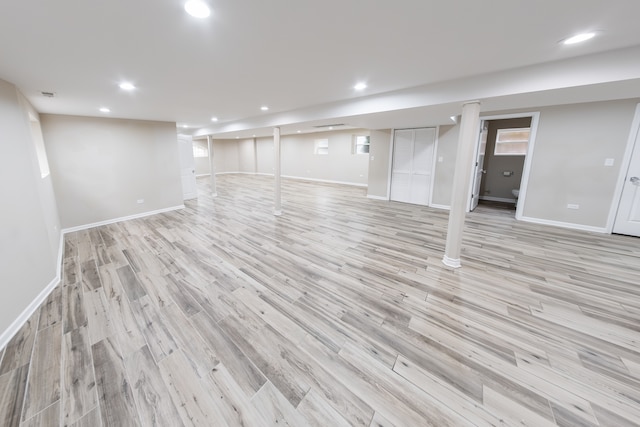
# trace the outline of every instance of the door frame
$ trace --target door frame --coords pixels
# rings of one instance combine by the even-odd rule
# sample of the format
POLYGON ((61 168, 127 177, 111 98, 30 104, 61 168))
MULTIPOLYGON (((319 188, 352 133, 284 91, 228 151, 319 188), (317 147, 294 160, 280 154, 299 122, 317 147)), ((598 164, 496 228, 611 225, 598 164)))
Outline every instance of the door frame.
POLYGON ((612 235, 615 222, 622 196, 624 185, 626 181, 627 175, 631 162, 632 154, 637 140, 640 136, 640 102, 636 106, 633 120, 631 126, 627 143, 624 154, 620 163, 620 168, 617 183, 614 191, 606 227, 605 232, 612 235))
MULTIPOLYGON (((520 189, 515 217, 517 220, 521 220, 525 202, 531 167, 536 137, 538 128, 540 112, 524 112, 520 113, 515 113, 494 115, 480 116, 480 127, 483 121, 489 121, 507 119, 530 117, 531 121, 530 127, 531 131, 523 168, 522 177, 520 184, 520 189)), ((475 160, 474 162, 473 169, 469 188, 467 208, 468 213, 470 210, 471 199, 473 190, 473 183, 475 168, 475 160)), ((477 158, 477 150, 479 150, 481 127, 478 130, 478 136, 474 153, 474 158, 477 158)))

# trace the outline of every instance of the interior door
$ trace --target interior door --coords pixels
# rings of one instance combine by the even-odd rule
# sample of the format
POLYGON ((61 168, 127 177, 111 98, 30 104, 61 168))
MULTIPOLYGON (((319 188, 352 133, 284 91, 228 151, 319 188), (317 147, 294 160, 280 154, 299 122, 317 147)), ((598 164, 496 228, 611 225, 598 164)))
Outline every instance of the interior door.
POLYGON ((478 206, 480 194, 480 190, 483 176, 487 171, 483 169, 484 163, 488 130, 488 122, 483 120, 481 122, 479 139, 476 151, 476 156, 473 179, 472 188, 471 201, 470 199, 469 211, 473 211, 478 206))
POLYGON ((390 200, 414 204, 429 205, 433 167, 435 136, 435 129, 431 128, 395 130, 394 139, 390 200))
POLYGON ((613 229, 614 233, 636 236, 640 237, 640 128, 637 133, 629 167, 626 177, 613 229))
POLYGON ((181 175, 183 194, 183 199, 185 200, 192 199, 197 197, 197 190, 195 174, 195 163, 193 155, 193 142, 191 136, 179 135, 178 137, 179 153, 181 171, 181 175))

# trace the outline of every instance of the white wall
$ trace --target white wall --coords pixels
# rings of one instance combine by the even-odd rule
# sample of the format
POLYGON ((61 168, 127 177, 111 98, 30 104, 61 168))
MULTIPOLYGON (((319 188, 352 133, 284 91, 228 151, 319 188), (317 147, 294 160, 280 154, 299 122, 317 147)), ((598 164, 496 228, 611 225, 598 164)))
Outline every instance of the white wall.
POLYGON ((21 314, 28 315, 29 308, 34 309, 37 297, 57 283, 60 231, 60 227, 50 175, 42 176, 35 145, 38 129, 38 115, 13 85, 0 79, 0 183, 0 197, 3 201, 0 217, 0 345, 1 348, 20 325, 14 322, 24 320, 20 318, 21 314), (35 121, 30 120, 29 111, 35 121))
POLYGON ((74 227, 181 206, 182 202, 182 193, 176 128, 174 123, 54 115, 42 115, 42 125, 45 143, 49 158, 54 187, 56 193, 62 226, 66 228, 74 227), (144 204, 136 203, 143 198, 144 204))

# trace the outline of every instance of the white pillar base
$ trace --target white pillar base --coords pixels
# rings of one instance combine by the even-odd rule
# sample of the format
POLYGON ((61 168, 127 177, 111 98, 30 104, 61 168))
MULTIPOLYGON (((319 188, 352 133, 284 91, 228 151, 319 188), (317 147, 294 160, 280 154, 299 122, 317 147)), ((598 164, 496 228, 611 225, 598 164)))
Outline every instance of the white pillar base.
POLYGON ((461 260, 459 259, 453 259, 448 257, 445 254, 441 262, 445 265, 452 268, 460 268, 461 266, 461 260))
POLYGON ((281 216, 282 214, 282 210, 274 210, 273 214, 276 216, 281 216))

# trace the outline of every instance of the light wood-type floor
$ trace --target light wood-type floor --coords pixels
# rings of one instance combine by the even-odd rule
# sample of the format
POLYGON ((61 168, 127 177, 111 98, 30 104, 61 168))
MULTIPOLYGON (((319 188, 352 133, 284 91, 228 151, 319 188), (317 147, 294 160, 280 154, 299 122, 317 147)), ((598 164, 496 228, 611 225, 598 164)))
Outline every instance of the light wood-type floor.
POLYGON ((0 355, 0 426, 156 426, 461 426, 627 426, 640 424, 640 238, 588 233, 516 222, 508 212, 496 215, 484 206, 468 216, 462 269, 450 272, 441 265, 447 211, 367 199, 362 188, 284 180, 282 217, 272 216, 272 178, 242 175, 219 176, 218 199, 208 197, 206 180, 200 180, 200 199, 188 202, 186 209, 69 234, 65 242, 64 280, 0 355))

